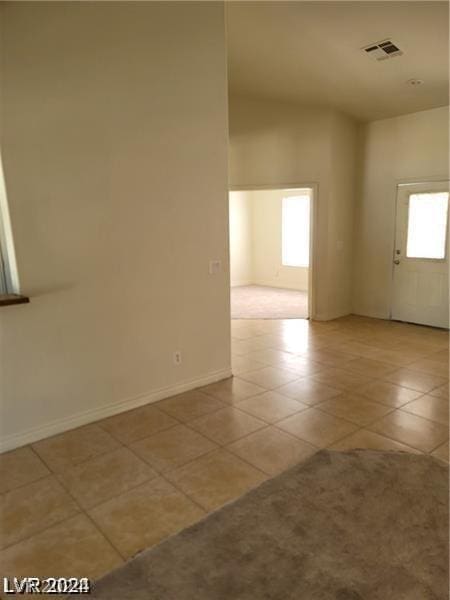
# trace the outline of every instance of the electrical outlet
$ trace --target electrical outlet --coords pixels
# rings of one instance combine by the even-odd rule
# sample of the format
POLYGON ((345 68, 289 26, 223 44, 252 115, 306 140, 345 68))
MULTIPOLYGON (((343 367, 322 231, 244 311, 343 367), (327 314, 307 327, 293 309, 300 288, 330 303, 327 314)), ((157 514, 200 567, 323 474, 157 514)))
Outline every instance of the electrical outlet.
POLYGON ((173 360, 174 364, 178 366, 179 365, 183 362, 182 361, 181 351, 175 351, 173 355, 173 360))
POLYGON ((219 273, 221 269, 221 261, 219 260, 210 260, 209 265, 209 274, 212 275, 219 273))

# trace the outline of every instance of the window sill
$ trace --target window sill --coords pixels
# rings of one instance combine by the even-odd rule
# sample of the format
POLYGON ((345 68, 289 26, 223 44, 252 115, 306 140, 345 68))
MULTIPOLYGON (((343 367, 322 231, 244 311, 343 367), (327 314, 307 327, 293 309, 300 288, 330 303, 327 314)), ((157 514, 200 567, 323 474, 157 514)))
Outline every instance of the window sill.
POLYGON ((0 307, 4 306, 29 303, 30 301, 28 297, 22 295, 14 294, 0 294, 0 307))

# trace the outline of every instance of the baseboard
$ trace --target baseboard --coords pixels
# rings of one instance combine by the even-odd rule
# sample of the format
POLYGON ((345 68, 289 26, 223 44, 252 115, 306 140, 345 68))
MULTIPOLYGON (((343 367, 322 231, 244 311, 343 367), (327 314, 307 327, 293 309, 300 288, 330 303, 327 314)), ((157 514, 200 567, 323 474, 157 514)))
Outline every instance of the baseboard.
POLYGON ((232 282, 230 285, 231 288, 244 286, 255 285, 249 280, 244 280, 242 281, 232 282))
POLYGON ((175 385, 157 389, 151 392, 111 404, 86 411, 64 418, 53 421, 44 426, 33 428, 23 432, 6 436, 0 441, 0 453, 17 448, 66 431, 112 416, 143 405, 156 402, 165 398, 213 383, 232 376, 231 368, 212 372, 202 377, 185 381, 175 385))
POLYGON ((390 316, 389 314, 376 311, 366 310, 353 310, 352 313, 356 315, 361 316, 372 318, 386 320, 390 320, 390 316))
POLYGON ((322 321, 329 321, 343 317, 347 316, 352 313, 346 311, 337 311, 339 312, 331 313, 321 313, 314 315, 313 319, 311 320, 322 321))

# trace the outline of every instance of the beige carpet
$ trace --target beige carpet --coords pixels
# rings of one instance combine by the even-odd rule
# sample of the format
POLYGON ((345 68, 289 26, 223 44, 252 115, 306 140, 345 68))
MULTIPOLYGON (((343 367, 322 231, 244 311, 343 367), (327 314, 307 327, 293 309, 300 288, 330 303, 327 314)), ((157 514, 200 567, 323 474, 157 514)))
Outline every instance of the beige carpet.
POLYGON ((93 586, 92 600, 443 600, 448 598, 448 468, 432 457, 407 453, 358 450, 347 452, 332 452, 323 450, 296 467, 270 480, 196 524, 138 556, 93 586))
POLYGON ((308 318, 308 292, 278 288, 253 285, 247 286, 231 287, 231 319, 285 319, 308 318))

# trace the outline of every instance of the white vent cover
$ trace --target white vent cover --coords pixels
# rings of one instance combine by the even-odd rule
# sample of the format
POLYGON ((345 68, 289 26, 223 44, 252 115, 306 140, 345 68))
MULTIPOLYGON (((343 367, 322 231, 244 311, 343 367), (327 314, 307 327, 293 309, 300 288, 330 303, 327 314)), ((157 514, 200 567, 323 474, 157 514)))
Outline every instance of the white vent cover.
POLYGON ((403 53, 396 44, 392 42, 393 41, 388 39, 378 42, 374 43, 362 48, 363 52, 375 60, 380 61, 402 55, 403 53))

